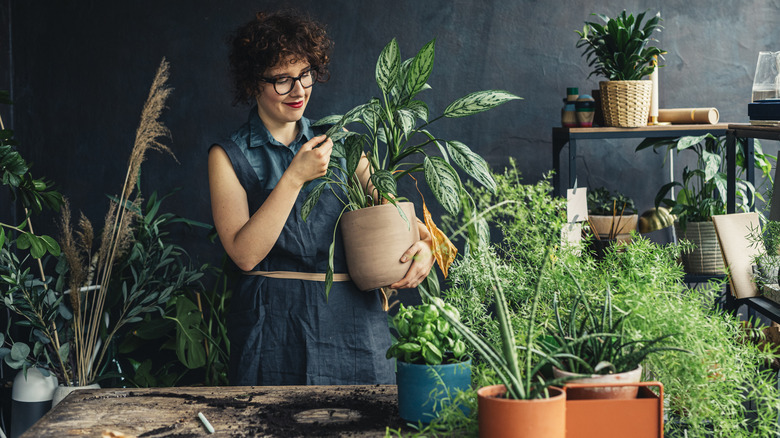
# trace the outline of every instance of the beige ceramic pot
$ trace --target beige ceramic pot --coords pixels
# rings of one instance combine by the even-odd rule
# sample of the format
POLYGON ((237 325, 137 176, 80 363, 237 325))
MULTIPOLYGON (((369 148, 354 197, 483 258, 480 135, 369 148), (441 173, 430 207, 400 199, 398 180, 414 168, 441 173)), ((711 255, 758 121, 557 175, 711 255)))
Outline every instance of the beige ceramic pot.
POLYGON ((477 392, 478 396, 478 412, 479 438, 534 438, 538 437, 553 438, 566 438, 566 393, 555 387, 549 387, 550 397, 542 399, 520 400, 508 399, 504 397, 506 390, 505 385, 494 385, 480 388, 477 392))
POLYGON ((344 213, 340 222, 349 274, 352 280, 360 290, 365 291, 388 286, 403 278, 411 265, 411 260, 401 264, 400 258, 408 248, 420 239, 414 206, 410 201, 397 203, 406 215, 406 220, 400 215, 396 206, 389 204, 370 207, 344 213))
MULTIPOLYGON (((553 374, 555 378, 573 378, 566 383, 608 384, 623 383, 637 383, 641 381, 642 369, 641 365, 636 369, 628 372, 602 375, 598 374, 588 375, 582 375, 561 370, 553 366, 553 374), (581 376, 581 378, 574 378, 577 376, 581 376)), ((567 388, 567 398, 572 400, 585 399, 633 399, 637 397, 638 390, 638 386, 622 386, 612 387, 607 386, 603 387, 581 388, 567 388)))
POLYGON ((592 225, 594 232, 598 234, 601 239, 609 239, 611 230, 613 238, 621 242, 629 243, 631 238, 630 233, 637 229, 638 215, 632 215, 621 216, 592 215, 588 215, 589 221, 592 225))

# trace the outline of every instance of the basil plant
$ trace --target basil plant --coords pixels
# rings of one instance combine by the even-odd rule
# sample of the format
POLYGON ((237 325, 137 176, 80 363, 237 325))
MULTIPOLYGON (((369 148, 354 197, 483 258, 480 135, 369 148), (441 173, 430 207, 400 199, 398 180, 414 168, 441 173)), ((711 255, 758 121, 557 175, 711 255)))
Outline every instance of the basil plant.
POLYGON ((416 364, 438 365, 447 362, 457 363, 465 360, 466 345, 459 335, 452 329, 450 324, 441 313, 447 313, 453 320, 459 320, 459 313, 457 309, 449 304, 445 304, 439 297, 432 297, 436 304, 424 304, 416 307, 400 305, 398 313, 392 318, 392 324, 398 336, 385 355, 389 359, 394 357, 398 360, 409 363, 416 364))
MULTIPOLYGON (((397 41, 393 39, 383 48, 376 65, 375 75, 381 98, 373 98, 342 115, 331 115, 317 121, 314 126, 331 126, 326 134, 335 142, 329 170, 325 176, 312 182, 314 186, 307 197, 302 210, 302 216, 305 221, 326 188, 330 188, 344 204, 343 211, 354 210, 388 202, 394 204, 403 199, 398 193, 397 180, 416 172, 423 172, 427 184, 438 201, 450 215, 457 215, 460 210, 460 198, 464 188, 454 165, 493 192, 496 186, 486 161, 462 142, 442 139, 430 131, 430 125, 442 118, 460 118, 485 111, 519 97, 506 91, 492 90, 475 92, 453 101, 438 117, 431 117, 428 105, 417 95, 431 88, 427 83, 433 68, 435 39, 427 43, 413 58, 402 61, 397 41), (368 161, 372 193, 366 193, 355 174, 359 162, 364 154, 368 161)), ((408 221, 399 208, 399 213, 408 221)))

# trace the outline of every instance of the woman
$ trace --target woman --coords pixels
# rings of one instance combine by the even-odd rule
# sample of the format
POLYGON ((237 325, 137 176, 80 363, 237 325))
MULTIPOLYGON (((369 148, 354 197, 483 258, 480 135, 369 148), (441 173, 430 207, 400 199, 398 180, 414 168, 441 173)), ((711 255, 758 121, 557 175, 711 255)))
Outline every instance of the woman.
MULTIPOLYGON (((233 39, 230 60, 237 102, 255 102, 247 122, 225 140, 210 147, 208 164, 212 214, 222 245, 233 262, 244 272, 234 292, 227 329, 231 343, 230 382, 235 385, 332 384, 394 384, 393 364, 384 357, 391 342, 386 313, 382 309, 380 291, 360 292, 345 274, 337 275, 327 301, 323 288, 332 233, 342 205, 327 189, 305 222, 301 218, 301 207, 308 191, 303 184, 326 174, 333 143, 322 134, 326 129, 314 128, 303 115, 315 83, 329 77, 327 68, 332 44, 320 24, 290 11, 270 14, 258 13, 255 19, 238 29, 233 39)), ((414 288, 426 277, 433 264, 428 231, 420 225, 421 240, 408 249, 401 260, 413 259, 407 275, 390 288, 414 288)), ((336 249, 334 272, 346 273, 342 247, 336 249)), ((366 188, 368 184, 368 163, 364 157, 357 173, 366 188)))

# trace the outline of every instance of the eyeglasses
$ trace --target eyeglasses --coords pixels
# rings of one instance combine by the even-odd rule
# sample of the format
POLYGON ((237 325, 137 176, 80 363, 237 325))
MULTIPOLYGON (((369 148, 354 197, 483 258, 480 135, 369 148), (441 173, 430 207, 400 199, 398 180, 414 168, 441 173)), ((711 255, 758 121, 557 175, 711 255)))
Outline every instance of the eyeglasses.
POLYGON ((261 78, 262 81, 273 84, 274 89, 278 95, 285 95, 290 93, 294 87, 296 81, 300 81, 302 88, 311 88, 316 81, 318 75, 316 69, 309 69, 297 77, 284 76, 275 78, 261 78))

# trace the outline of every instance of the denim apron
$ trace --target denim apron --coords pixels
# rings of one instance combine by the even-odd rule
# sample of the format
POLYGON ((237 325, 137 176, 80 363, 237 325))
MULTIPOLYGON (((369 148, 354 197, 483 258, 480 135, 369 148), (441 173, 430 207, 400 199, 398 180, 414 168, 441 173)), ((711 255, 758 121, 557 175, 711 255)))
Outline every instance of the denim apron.
MULTIPOLYGON (((238 275, 231 302, 227 327, 231 344, 229 374, 230 385, 320 385, 395 384, 394 364, 384 356, 391 342, 387 313, 383 311, 380 291, 361 292, 351 281, 335 281, 326 300, 324 282, 285 278, 272 278, 259 275, 238 275)), ((247 194, 250 214, 254 213, 266 199, 302 144, 317 134, 304 117, 299 123, 300 135, 289 148, 278 143, 267 132, 254 107, 247 124, 219 144, 226 152, 241 183, 247 194)), ((301 191, 280 235, 267 257, 256 266, 254 271, 287 271, 309 273, 325 273, 327 268, 328 254, 334 229, 342 204, 330 190, 324 190, 318 203, 305 222, 301 217, 302 204, 314 184, 310 184, 301 191)), ((341 235, 337 230, 334 260, 334 273, 347 273, 341 235)))

